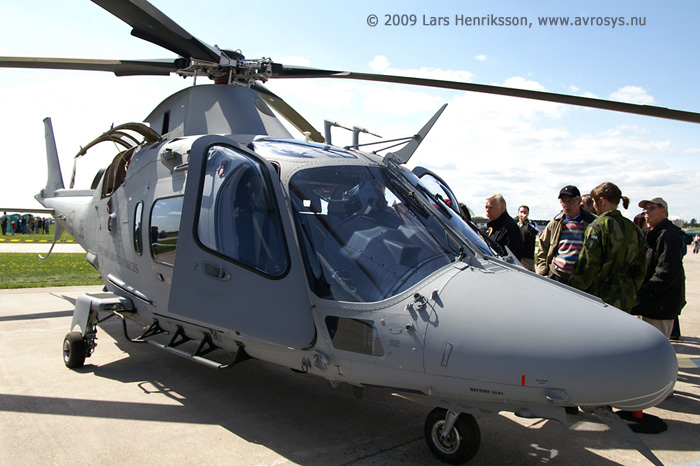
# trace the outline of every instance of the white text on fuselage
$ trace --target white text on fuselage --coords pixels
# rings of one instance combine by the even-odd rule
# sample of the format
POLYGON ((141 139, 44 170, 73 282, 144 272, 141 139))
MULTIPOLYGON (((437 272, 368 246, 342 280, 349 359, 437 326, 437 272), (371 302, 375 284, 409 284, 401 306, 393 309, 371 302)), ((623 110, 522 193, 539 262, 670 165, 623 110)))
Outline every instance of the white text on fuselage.
POLYGON ((108 258, 111 261, 118 264, 122 268, 129 270, 135 273, 139 273, 138 266, 137 264, 126 259, 122 257, 115 252, 114 251, 110 251, 103 247, 98 247, 100 256, 108 258))

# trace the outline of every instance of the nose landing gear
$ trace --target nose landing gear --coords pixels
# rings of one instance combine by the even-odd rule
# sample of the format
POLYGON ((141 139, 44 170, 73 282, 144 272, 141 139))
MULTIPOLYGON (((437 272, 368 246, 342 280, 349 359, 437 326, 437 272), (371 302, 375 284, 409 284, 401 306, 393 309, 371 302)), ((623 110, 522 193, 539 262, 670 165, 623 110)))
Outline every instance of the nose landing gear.
POLYGON ((464 413, 457 413, 441 408, 434 408, 427 417, 425 424, 425 437, 429 448, 434 455, 443 462, 450 464, 462 464, 474 457, 480 447, 480 430, 476 421, 472 415, 464 413))

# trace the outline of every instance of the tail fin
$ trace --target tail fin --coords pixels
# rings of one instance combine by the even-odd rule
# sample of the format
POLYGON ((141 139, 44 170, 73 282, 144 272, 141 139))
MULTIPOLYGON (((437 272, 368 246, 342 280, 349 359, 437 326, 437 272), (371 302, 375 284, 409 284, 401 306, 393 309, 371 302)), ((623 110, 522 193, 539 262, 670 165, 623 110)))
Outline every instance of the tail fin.
POLYGON ((64 184, 59 160, 53 131, 51 119, 47 117, 44 119, 46 143, 47 159, 48 174, 46 187, 41 193, 36 196, 37 199, 44 198, 54 197, 57 190, 64 188, 64 184))

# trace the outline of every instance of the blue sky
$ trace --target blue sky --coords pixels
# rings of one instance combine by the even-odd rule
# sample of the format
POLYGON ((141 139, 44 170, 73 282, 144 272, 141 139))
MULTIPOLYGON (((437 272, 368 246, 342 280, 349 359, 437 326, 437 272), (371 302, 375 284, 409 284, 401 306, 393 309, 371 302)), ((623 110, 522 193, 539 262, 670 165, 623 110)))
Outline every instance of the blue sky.
MULTIPOLYGON (((430 77, 520 87, 700 111, 699 71, 695 48, 700 41, 700 4, 694 1, 534 2, 439 1, 430 3, 407 1, 308 2, 304 5, 272 0, 263 3, 215 0, 192 2, 153 0, 153 4, 203 42, 241 51, 249 58, 265 56, 279 62, 324 68, 430 77), (588 18, 639 18, 645 25, 634 27, 588 26, 572 27, 538 26, 538 17, 588 18), (533 27, 455 25, 455 17, 490 17, 527 17, 533 27), (384 26, 388 14, 417 18, 415 26, 384 26), (448 26, 423 26, 423 16, 448 18, 448 26), (366 20, 373 13, 380 24, 371 28, 366 20)), ((326 80, 269 82, 269 86, 321 129, 323 118, 364 127, 386 138, 412 135, 445 102, 449 107, 409 164, 427 166, 442 175, 477 215, 484 215, 484 197, 500 191, 505 197, 512 215, 520 204, 529 204, 533 218, 550 218, 559 211, 557 193, 562 186, 575 183, 584 193, 603 181, 614 181, 633 202, 625 214, 630 217, 639 212, 638 200, 660 195, 669 202, 671 215, 700 220, 700 128, 692 124, 508 98, 404 86, 326 80)), ((0 132, 4 141, 0 205, 39 207, 32 197, 45 183, 43 117, 52 117, 66 182, 77 150, 113 124, 142 120, 163 98, 193 82, 176 77, 117 78, 108 73, 0 69, 0 132)), ((172 57, 170 52, 130 36, 130 27, 87 0, 41 1, 4 3, 0 17, 0 55, 138 59, 172 57)), ((95 170, 81 160, 77 172, 89 183, 95 170)), ((333 133, 339 143, 347 142, 341 133, 333 133)))

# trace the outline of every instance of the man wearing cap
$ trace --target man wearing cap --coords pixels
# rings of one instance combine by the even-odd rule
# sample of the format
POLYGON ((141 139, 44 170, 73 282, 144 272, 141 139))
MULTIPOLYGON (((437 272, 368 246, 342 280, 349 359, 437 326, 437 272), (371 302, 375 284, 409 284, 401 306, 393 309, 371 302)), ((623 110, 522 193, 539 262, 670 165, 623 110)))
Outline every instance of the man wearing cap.
POLYGON ((632 314, 643 316, 643 320, 651 324, 657 328, 669 338, 673 327, 674 320, 678 315, 685 304, 685 276, 683 264, 683 252, 685 245, 681 230, 668 219, 668 205, 664 199, 659 196, 639 202, 639 207, 643 208, 646 221, 650 229, 646 230, 647 256, 647 271, 645 279, 637 295, 639 304, 632 310, 632 314))
POLYGON ((577 186, 568 185, 561 189, 558 196, 563 210, 552 219, 539 236, 539 246, 536 251, 536 273, 545 276, 566 284, 583 245, 584 233, 588 225, 595 220, 595 216, 581 208, 581 196, 577 186))

